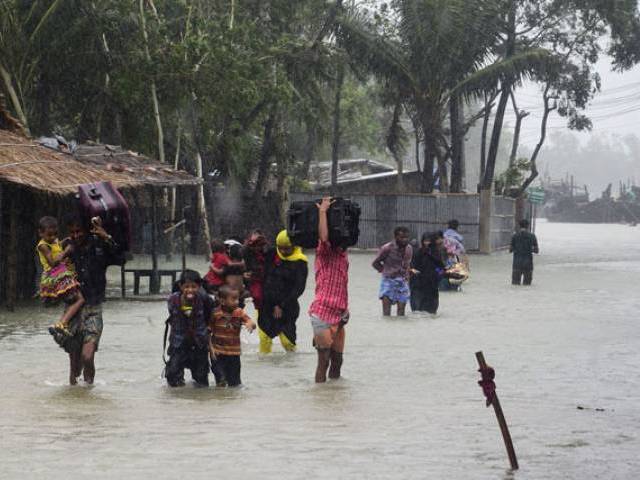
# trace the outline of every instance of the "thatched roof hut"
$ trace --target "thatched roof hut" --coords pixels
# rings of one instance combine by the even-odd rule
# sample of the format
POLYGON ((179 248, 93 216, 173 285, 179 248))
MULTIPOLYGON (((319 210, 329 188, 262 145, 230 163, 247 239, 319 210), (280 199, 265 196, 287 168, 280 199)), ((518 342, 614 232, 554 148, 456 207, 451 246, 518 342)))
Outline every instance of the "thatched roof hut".
POLYGON ((90 143, 78 146, 72 153, 44 146, 36 140, 26 137, 19 131, 0 130, 0 304, 4 300, 11 306, 18 298, 27 298, 32 295, 36 281, 34 250, 37 236, 36 227, 38 218, 45 215, 62 216, 74 206, 74 196, 81 184, 109 181, 129 198, 150 198, 152 203, 153 243, 154 269, 157 268, 155 245, 156 219, 155 192, 166 187, 185 187, 200 185, 202 180, 184 171, 176 170, 140 154, 115 146, 90 143), (141 196, 142 191, 150 194, 141 196))
POLYGON ((44 146, 36 141, 8 131, 0 130, 0 183, 11 183, 55 195, 67 195, 76 193, 78 185, 103 181, 110 181, 119 189, 128 189, 146 186, 165 187, 196 185, 202 181, 184 171, 176 170, 140 154, 115 146, 91 143, 78 146, 73 154, 54 150, 44 146))

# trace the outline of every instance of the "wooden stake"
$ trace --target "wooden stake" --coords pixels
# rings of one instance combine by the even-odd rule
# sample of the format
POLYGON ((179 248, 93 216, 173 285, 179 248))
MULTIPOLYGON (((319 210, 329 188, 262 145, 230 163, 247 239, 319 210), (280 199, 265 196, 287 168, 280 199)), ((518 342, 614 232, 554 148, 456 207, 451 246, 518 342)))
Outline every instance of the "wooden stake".
MULTIPOLYGON (((488 399, 494 408, 496 415, 507 451, 512 470, 516 470, 519 468, 517 459, 507 423, 502 410, 497 394, 494 392, 492 397, 488 399)), ((481 370, 489 368, 484 358, 482 351, 480 351, 475 354, 479 366, 481 370)))

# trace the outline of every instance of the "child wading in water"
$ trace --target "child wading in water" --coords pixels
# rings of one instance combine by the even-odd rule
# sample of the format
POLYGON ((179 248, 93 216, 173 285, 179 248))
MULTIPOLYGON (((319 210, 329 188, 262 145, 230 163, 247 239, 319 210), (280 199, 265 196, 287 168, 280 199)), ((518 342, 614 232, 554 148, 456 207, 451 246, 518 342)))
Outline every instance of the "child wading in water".
POLYGON ((70 336, 69 325, 72 318, 79 313, 84 303, 84 299, 79 287, 80 287, 72 267, 68 259, 72 248, 69 244, 64 248, 58 237, 58 223, 56 219, 49 216, 40 218, 38 231, 40 238, 36 248, 43 271, 40 282, 39 296, 46 302, 55 302, 62 300, 68 305, 59 321, 50 328, 51 333, 61 332, 70 336))
POLYGON ((222 285, 218 292, 219 307, 213 313, 210 323, 211 338, 209 347, 213 362, 212 369, 216 379, 217 386, 227 386, 232 387, 241 385, 241 366, 240 357, 241 353, 240 332, 243 324, 251 332, 256 328, 256 324, 239 306, 240 292, 227 285, 222 285))
POLYGON ((184 369, 190 369, 193 380, 200 386, 208 386, 209 361, 208 357, 209 337, 208 325, 213 309, 213 300, 201 289, 202 281, 200 276, 196 271, 186 270, 181 276, 178 282, 179 290, 170 296, 168 302, 168 308, 170 316, 169 323, 171 327, 171 333, 169 339, 169 351, 170 358, 167 363, 165 374, 168 384, 172 387, 184 386, 184 369))

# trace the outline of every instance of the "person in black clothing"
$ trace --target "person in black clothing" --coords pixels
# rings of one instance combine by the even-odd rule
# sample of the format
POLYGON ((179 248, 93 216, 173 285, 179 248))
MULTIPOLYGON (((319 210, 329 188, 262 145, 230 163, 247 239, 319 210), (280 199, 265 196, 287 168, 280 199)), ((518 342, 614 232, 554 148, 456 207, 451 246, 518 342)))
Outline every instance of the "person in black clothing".
POLYGON ((295 351, 296 345, 296 321, 300 312, 300 307, 298 301, 305 289, 308 272, 307 259, 299 247, 295 247, 291 242, 286 231, 285 229, 277 236, 275 249, 270 249, 265 256, 265 269, 263 293, 263 307, 259 313, 258 321, 260 342, 260 353, 271 353, 272 339, 278 335, 283 347, 287 351, 295 351))
POLYGON ((80 312, 73 321, 70 329, 73 336, 63 346, 69 354, 70 360, 70 383, 74 385, 82 372, 84 381, 89 384, 93 383, 95 376, 95 354, 98 348, 103 328, 102 309, 102 304, 105 300, 106 282, 106 270, 109 265, 121 265, 124 261, 124 255, 122 250, 102 226, 101 220, 97 217, 92 220, 92 226, 90 230, 80 216, 72 216, 67 221, 69 239, 72 247, 69 257, 74 264, 78 282, 85 302, 80 312))
POLYGON ((527 219, 520 221, 520 231, 512 236, 509 252, 513 254, 512 281, 512 285, 520 285, 521 281, 525 285, 531 285, 533 273, 533 254, 539 254, 539 249, 537 239, 535 235, 529 231, 530 223, 527 219))
POLYGON ((184 369, 190 369, 193 380, 200 386, 208 386, 209 358, 209 323, 213 314, 214 304, 213 300, 202 288, 202 280, 197 271, 185 270, 179 280, 179 291, 172 293, 168 300, 169 319, 168 323, 171 328, 168 353, 170 357, 166 364, 165 375, 168 384, 172 387, 184 386, 184 369))
POLYGON ((425 311, 432 314, 436 314, 439 306, 439 291, 438 286, 440 281, 446 274, 441 254, 443 238, 439 233, 433 233, 429 234, 425 233, 422 237, 420 247, 414 251, 411 268, 412 275, 410 284, 411 288, 411 295, 410 304, 413 311, 425 311))

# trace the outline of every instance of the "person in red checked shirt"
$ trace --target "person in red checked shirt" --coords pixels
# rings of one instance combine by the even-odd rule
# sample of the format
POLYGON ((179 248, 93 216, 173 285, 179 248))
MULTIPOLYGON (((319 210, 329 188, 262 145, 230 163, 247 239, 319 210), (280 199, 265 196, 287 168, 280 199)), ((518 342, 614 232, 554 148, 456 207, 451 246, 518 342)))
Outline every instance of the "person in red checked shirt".
POLYGON ((318 360, 315 378, 316 383, 326 382, 328 370, 328 377, 335 380, 340 377, 345 341, 345 326, 349 320, 348 299, 348 270, 349 264, 346 249, 339 245, 332 245, 329 240, 329 231, 327 213, 332 203, 331 197, 325 197, 317 206, 319 210, 319 218, 318 231, 319 241, 316 253, 315 267, 316 283, 315 296, 309 310, 314 336, 314 342, 318 355, 318 360))

